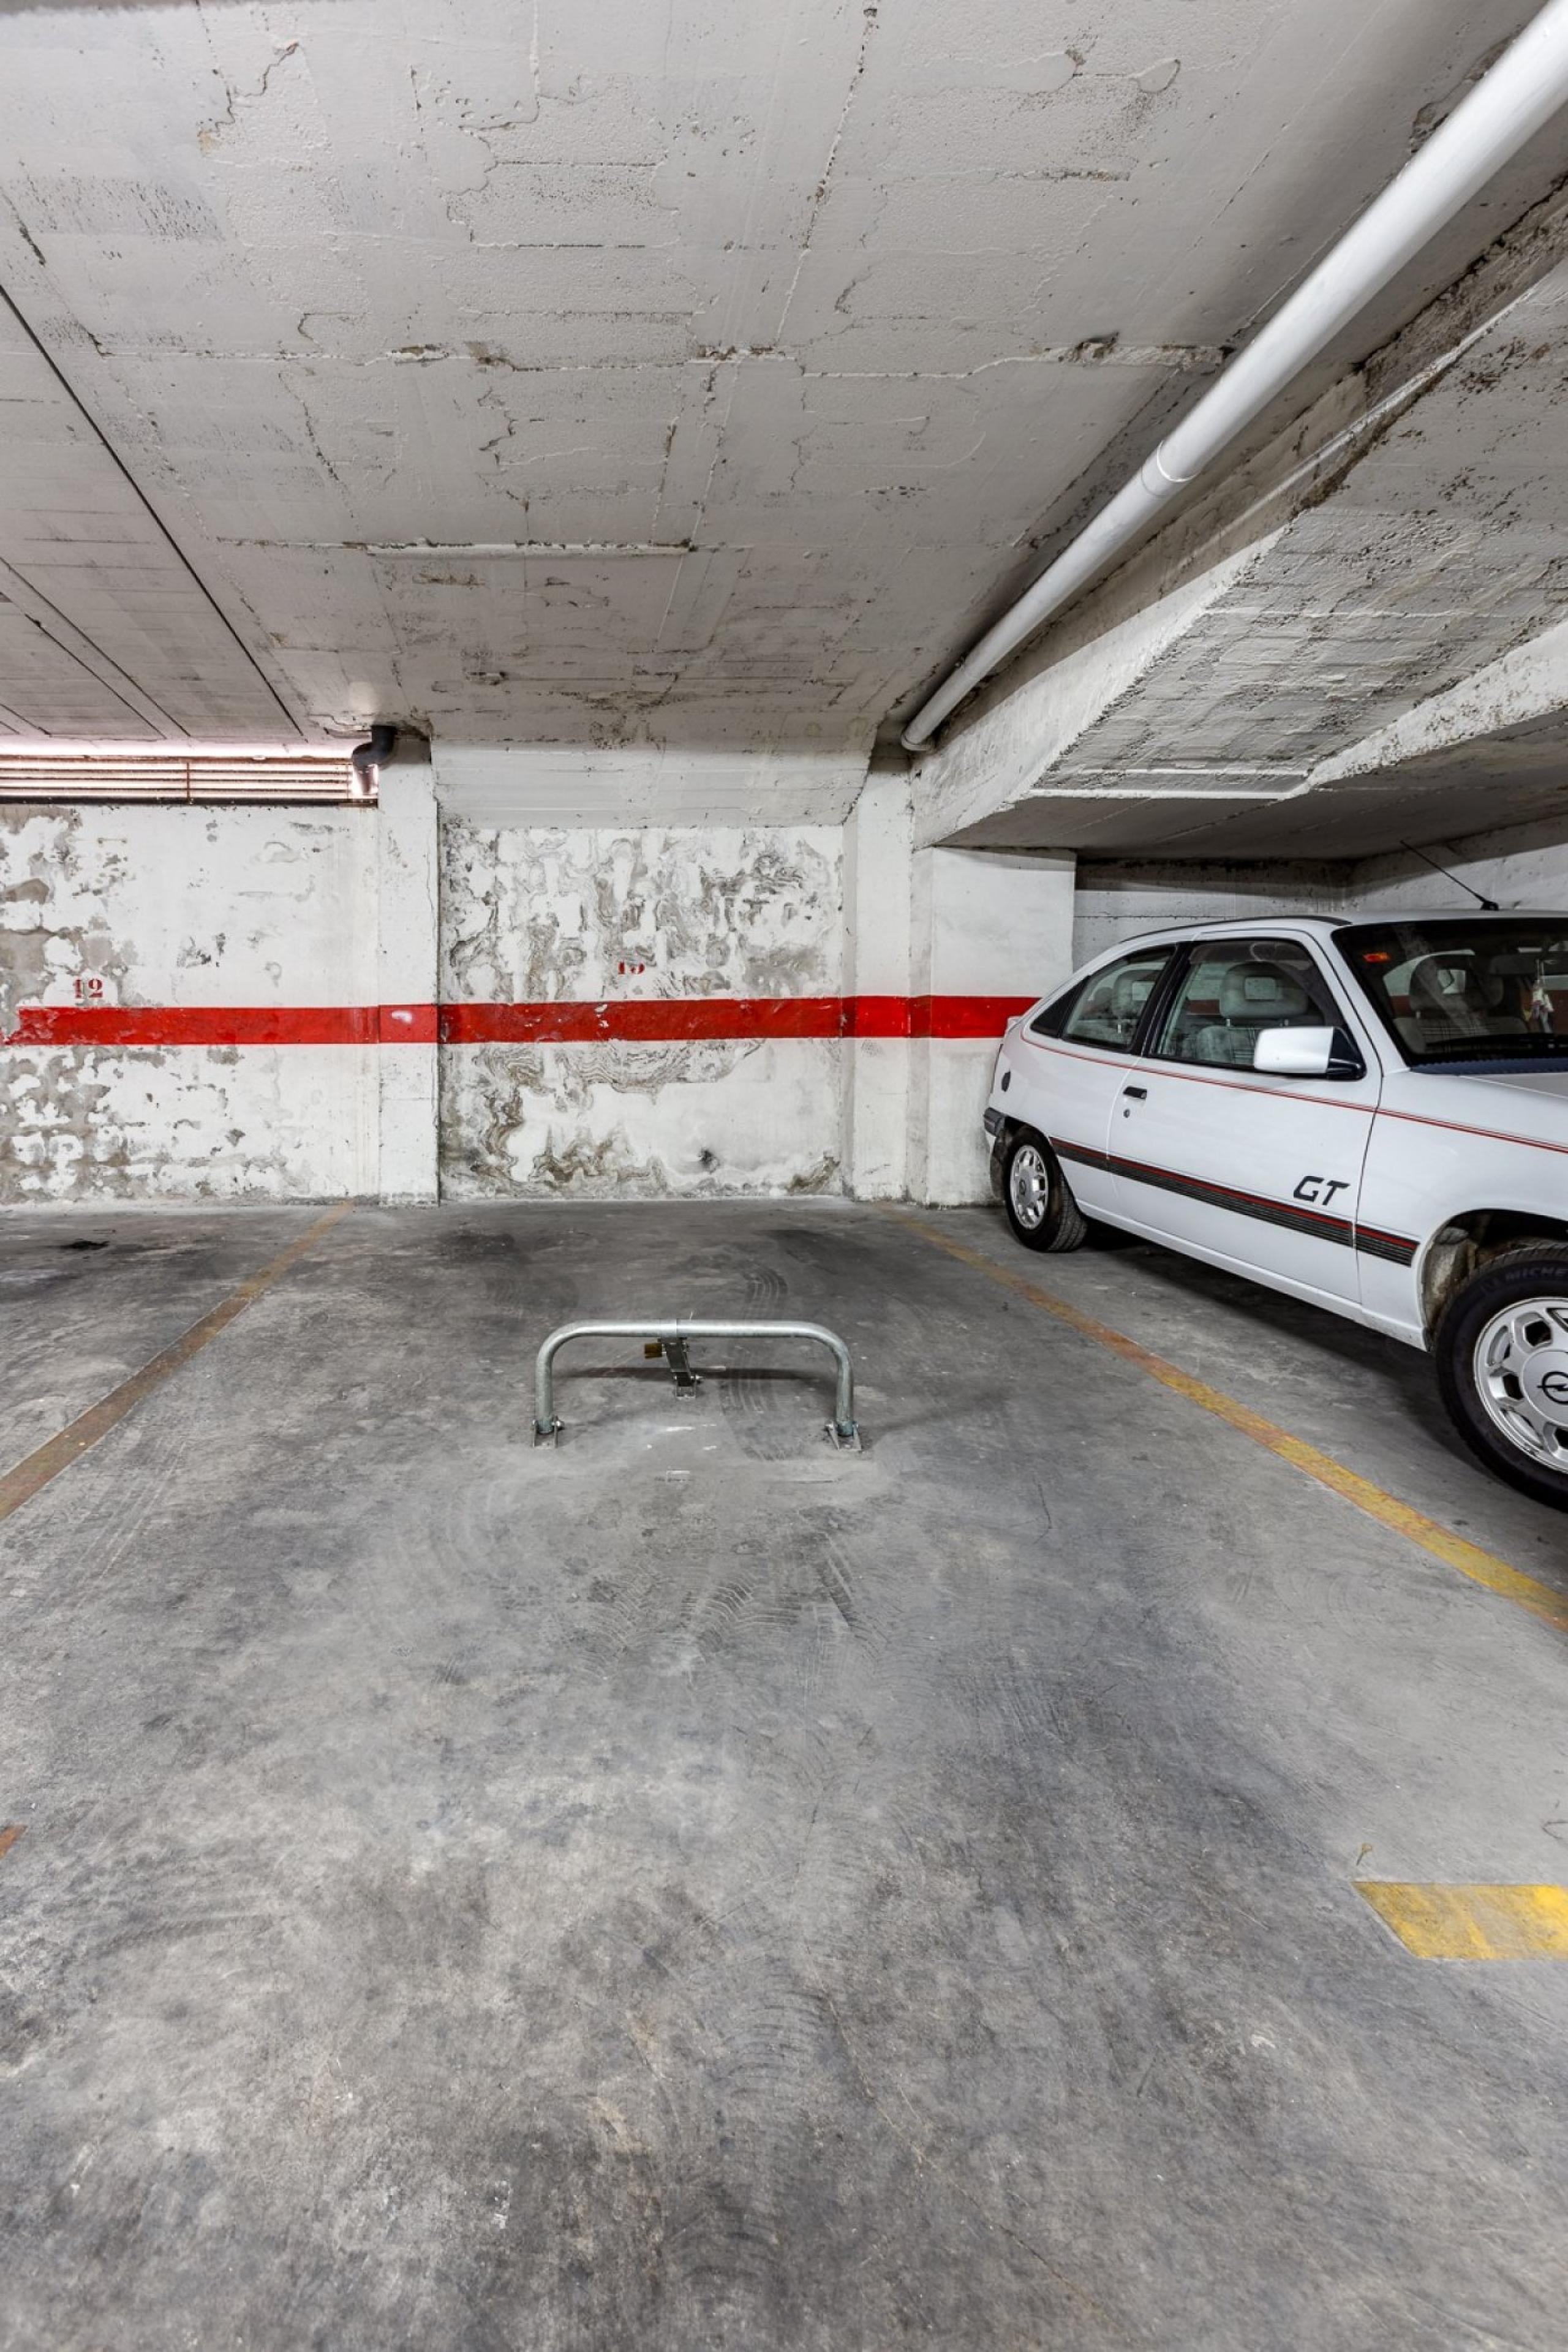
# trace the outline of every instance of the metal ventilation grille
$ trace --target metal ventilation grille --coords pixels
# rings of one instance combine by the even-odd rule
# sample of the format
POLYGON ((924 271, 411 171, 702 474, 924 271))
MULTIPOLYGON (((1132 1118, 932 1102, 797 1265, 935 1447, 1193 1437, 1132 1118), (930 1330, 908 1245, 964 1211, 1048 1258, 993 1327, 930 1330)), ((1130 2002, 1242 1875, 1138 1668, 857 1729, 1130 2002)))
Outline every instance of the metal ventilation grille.
POLYGON ((323 803, 357 802, 374 798, 343 754, 234 753, 176 754, 110 751, 60 754, 0 749, 0 799, 31 801, 54 799, 203 803, 264 802, 323 803))

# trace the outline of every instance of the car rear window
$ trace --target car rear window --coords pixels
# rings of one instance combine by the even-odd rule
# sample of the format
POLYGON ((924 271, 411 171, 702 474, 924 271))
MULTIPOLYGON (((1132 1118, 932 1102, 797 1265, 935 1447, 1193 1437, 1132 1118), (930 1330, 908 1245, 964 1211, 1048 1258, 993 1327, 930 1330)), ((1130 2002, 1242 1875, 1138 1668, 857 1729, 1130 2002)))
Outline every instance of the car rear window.
POLYGON ((1032 1033, 1119 1051, 1130 1051, 1148 1001, 1168 962, 1172 950, 1169 944, 1135 951, 1089 975, 1042 1012, 1030 1025, 1032 1033))

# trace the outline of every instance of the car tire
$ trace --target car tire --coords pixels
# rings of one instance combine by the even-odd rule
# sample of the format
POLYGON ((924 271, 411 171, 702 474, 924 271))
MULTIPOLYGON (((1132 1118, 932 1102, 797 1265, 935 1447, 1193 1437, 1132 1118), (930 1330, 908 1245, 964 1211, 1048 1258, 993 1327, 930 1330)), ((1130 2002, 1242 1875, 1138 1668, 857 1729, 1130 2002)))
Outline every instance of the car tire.
POLYGON ((1042 1252, 1060 1252, 1078 1248, 1086 1238, 1087 1223, 1068 1185, 1058 1159, 1041 1137, 1026 1129, 1015 1135, 1006 1150, 1003 1168, 1002 1199, 1013 1236, 1028 1249, 1042 1252))
POLYGON ((1516 1487, 1555 1507, 1568 1509, 1568 1245, 1527 1243, 1492 1258, 1455 1293, 1440 1317, 1432 1342, 1438 1384, 1445 1406, 1466 1444, 1489 1468, 1516 1487))

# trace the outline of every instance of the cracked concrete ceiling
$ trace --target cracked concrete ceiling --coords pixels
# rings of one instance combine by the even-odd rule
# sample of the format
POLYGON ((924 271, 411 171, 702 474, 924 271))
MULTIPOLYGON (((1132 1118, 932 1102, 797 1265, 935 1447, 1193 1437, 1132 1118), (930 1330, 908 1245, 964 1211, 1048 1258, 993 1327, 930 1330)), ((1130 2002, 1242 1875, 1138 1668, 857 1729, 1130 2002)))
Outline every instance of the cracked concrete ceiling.
MULTIPOLYGON (((1141 447, 1400 165, 1416 136, 1531 12, 1521 0, 210 0, 100 8, 0 1, 5 163, 0 222, 0 730, 92 737, 330 734, 390 714, 454 741, 856 751, 947 661, 1111 473, 1141 447)), ((1524 209, 1550 175, 1538 152, 1523 158, 1363 325, 1368 349, 1524 209)))

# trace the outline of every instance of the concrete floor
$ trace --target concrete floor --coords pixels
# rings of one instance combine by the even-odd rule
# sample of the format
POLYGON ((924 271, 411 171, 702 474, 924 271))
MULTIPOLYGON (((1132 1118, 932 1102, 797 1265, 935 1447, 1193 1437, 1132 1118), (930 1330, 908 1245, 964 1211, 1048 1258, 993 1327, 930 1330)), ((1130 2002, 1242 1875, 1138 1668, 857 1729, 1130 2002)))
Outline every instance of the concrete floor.
MULTIPOLYGON (((97 1446, 0 1526, 0 1820, 26 1827, 0 1861, 0 2344, 59 2352, 323 2347, 333 2352, 868 2352, 1147 2347, 1204 2352, 1563 2345, 1568 1968, 1418 1961, 1392 1939, 1351 1881, 1568 1879, 1566 1637, 1476 1586, 1139 1371, 870 1209, 801 1206, 355 1212, 97 1446), (818 1434, 828 1389, 768 1348, 681 1406, 661 1370, 603 1346, 565 1359, 561 1452, 530 1449, 527 1370, 539 1337, 571 1315, 657 1307, 824 1318, 855 1346, 869 1451, 837 1456, 818 1434)), ((1449 1441, 1419 1357, 1155 1251, 1126 1246, 1031 1261, 979 1211, 932 1221, 1242 1399, 1564 1591, 1563 1523, 1488 1479, 1449 1441)), ((167 1343, 311 1221, 275 1213, 12 1215, 0 1230, 0 1427, 14 1462, 167 1343)))

